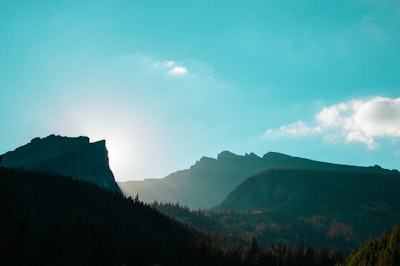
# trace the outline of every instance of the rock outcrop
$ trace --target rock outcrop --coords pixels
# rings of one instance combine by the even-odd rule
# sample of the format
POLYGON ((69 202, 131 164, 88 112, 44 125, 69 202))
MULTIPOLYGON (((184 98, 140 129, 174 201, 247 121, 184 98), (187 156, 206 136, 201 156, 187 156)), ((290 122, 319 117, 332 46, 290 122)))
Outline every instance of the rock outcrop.
POLYGON ((102 188, 120 193, 120 189, 116 183, 112 172, 109 167, 108 152, 105 144, 105 140, 90 143, 89 138, 80 136, 74 138, 51 135, 44 138, 35 138, 29 143, 12 151, 6 153, 1 156, 0 166, 14 168, 22 168, 39 172, 59 174, 65 176, 95 184, 102 188))

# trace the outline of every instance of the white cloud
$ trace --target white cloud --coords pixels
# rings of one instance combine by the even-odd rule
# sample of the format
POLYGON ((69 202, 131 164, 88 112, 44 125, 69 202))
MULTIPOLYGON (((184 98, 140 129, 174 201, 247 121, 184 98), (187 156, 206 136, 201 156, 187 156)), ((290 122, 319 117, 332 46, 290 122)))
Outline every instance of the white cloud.
POLYGON ((385 137, 393 139, 400 139, 400 98, 375 97, 367 100, 354 100, 325 107, 315 116, 316 126, 307 126, 304 122, 300 121, 282 126, 276 129, 268 129, 263 137, 276 136, 300 136, 314 134, 323 134, 326 141, 350 143, 355 142, 367 144, 368 148, 373 149, 377 147, 377 139, 385 137))
POLYGON ((184 75, 188 73, 188 69, 184 66, 175 61, 171 60, 166 60, 168 61, 162 62, 156 61, 152 64, 153 68, 158 69, 163 69, 164 71, 167 70, 167 74, 170 75, 178 76, 180 75, 184 75))
POLYGON ((173 75, 183 75, 187 74, 188 71, 187 68, 186 68, 182 66, 177 66, 173 67, 169 72, 168 70, 168 74, 173 75))
POLYGON ((315 133, 319 133, 321 130, 321 128, 317 126, 315 127, 308 127, 303 121, 299 120, 299 121, 286 125, 281 126, 277 129, 268 129, 265 134, 265 136, 272 135, 278 136, 284 134, 284 135, 301 136, 315 133))

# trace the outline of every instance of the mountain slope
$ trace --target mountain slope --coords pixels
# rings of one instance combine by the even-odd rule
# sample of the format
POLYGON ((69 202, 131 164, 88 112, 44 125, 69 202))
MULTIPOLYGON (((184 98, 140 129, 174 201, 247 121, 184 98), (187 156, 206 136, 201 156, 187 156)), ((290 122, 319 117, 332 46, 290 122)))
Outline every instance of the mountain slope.
POLYGON ((286 248, 284 245, 270 246, 266 249, 259 248, 255 239, 249 248, 213 241, 209 238, 169 218, 139 201, 125 198, 115 193, 101 189, 94 185, 60 176, 0 167, 0 265, 39 265, 43 266, 60 265, 72 266, 133 265, 191 265, 195 266, 206 265, 271 265, 280 259, 282 254, 291 257, 291 264, 299 265, 305 261, 322 261, 316 265, 334 265, 342 260, 340 256, 334 256, 309 248, 309 252, 304 252, 304 246, 286 248), (62 187, 62 191, 56 191, 56 187, 62 187))
POLYGON ((384 230, 391 227, 400 220, 400 199, 398 195, 400 188, 400 174, 397 170, 390 171, 373 166, 370 173, 357 172, 293 169, 272 169, 248 178, 227 196, 213 211, 228 212, 232 210, 247 213, 246 224, 251 225, 248 230, 253 230, 268 242, 275 238, 293 242, 297 239, 302 239, 320 244, 329 243, 348 250, 364 241, 377 236, 384 230))
POLYGON ((1 155, 0 166, 4 167, 19 168, 23 168, 29 170, 33 170, 45 173, 53 173, 78 179, 95 184, 103 188, 113 191, 120 192, 119 188, 115 181, 113 174, 109 167, 108 153, 105 144, 104 140, 92 143, 90 143, 88 137, 79 137, 73 138, 51 135, 45 138, 35 138, 29 143, 5 154, 1 155))
POLYGON ((263 208, 283 209, 287 212, 305 213, 310 212, 332 210, 328 208, 356 208, 363 204, 371 203, 384 200, 390 206, 395 207, 400 209, 400 199, 398 199, 397 194, 400 188, 400 173, 397 171, 393 171, 381 169, 377 172, 374 168, 370 173, 366 172, 355 172, 316 170, 292 169, 272 169, 258 174, 247 179, 234 190, 227 197, 216 209, 227 210, 231 209, 240 210, 253 210, 263 208))
POLYGON ((118 194, 101 189, 94 185, 60 176, 0 167, 0 231, 1 235, 0 244, 0 263, 5 256, 14 255, 20 259, 31 259, 30 263, 26 262, 13 265, 122 265, 129 261, 131 256, 134 260, 127 265, 148 265, 139 259, 152 260, 146 263, 150 265, 161 262, 165 265, 176 264, 181 258, 180 252, 188 252, 199 234, 193 231, 140 202, 124 198, 118 194), (13 248, 13 242, 17 240, 18 248, 13 248))
POLYGON ((190 168, 173 173, 162 179, 149 179, 142 181, 131 181, 118 183, 124 194, 133 196, 138 193, 142 201, 150 202, 156 200, 164 202, 179 202, 193 209, 201 208, 205 209, 214 207, 222 201, 231 191, 248 177, 268 169, 279 168, 307 169, 320 170, 330 170, 352 172, 380 172, 381 168, 348 166, 321 162, 290 156, 274 152, 270 152, 261 157, 258 156, 253 153, 243 156, 224 151, 218 155, 217 159, 203 157, 190 168))

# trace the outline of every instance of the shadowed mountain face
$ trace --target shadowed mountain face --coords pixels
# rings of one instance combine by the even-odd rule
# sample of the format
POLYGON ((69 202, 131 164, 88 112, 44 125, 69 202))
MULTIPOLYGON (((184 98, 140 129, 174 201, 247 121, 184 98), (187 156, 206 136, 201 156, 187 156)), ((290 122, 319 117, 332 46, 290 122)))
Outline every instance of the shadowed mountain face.
POLYGON ((324 170, 354 172, 379 172, 383 170, 378 167, 358 167, 319 162, 311 160, 288 156, 280 153, 272 152, 265 154, 262 158, 252 153, 244 156, 236 155, 227 151, 224 151, 218 155, 217 159, 203 157, 194 165, 189 169, 184 170, 173 173, 162 179, 149 179, 142 181, 131 181, 118 183, 121 189, 127 196, 133 196, 138 193, 141 200, 148 202, 156 200, 164 202, 179 202, 188 206, 193 209, 201 208, 205 209, 214 207, 218 204, 234 189, 247 178, 262 171, 275 168, 324 170))
POLYGON ((377 172, 371 171, 371 173, 355 172, 344 172, 320 170, 285 169, 273 169, 258 174, 247 179, 228 195, 226 199, 214 209, 223 210, 244 210, 273 209, 285 211, 287 215, 313 214, 317 213, 330 212, 347 209, 359 209, 372 207, 396 210, 400 211, 400 198, 397 196, 400 188, 400 173, 397 171, 393 171, 381 169, 377 172))
POLYGON ((119 188, 115 181, 113 174, 109 167, 108 154, 104 140, 92 143, 90 143, 88 137, 79 137, 73 138, 51 135, 45 138, 36 138, 27 144, 1 156, 0 166, 14 168, 22 168, 44 173, 52 173, 70 177, 95 184, 102 188, 113 191, 120 192, 119 188))
POLYGON ((371 167, 369 174, 363 171, 359 172, 289 169, 273 169, 258 174, 247 179, 228 195, 228 197, 213 210, 227 212, 231 210, 248 213, 247 222, 257 228, 256 232, 263 241, 270 241, 275 238, 290 241, 297 241, 294 237, 301 232, 301 237, 306 240, 318 244, 324 243, 339 246, 343 249, 350 250, 364 241, 378 236, 382 231, 398 223, 400 216, 400 199, 398 195, 400 188, 400 173, 396 170, 385 170, 378 167, 371 167))

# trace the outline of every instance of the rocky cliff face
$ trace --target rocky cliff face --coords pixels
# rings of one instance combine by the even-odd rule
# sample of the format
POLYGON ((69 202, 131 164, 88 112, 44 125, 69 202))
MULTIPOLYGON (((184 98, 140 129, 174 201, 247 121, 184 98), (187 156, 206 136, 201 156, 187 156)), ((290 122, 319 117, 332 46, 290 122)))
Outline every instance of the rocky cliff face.
POLYGON ((119 188, 115 181, 113 174, 109 167, 108 154, 104 140, 92 143, 90 143, 88 137, 78 137, 74 138, 51 135, 45 138, 35 138, 29 143, 12 151, 6 153, 1 156, 0 165, 4 167, 19 168, 41 172, 59 174, 95 184, 105 189, 113 191, 120 192, 119 188))

